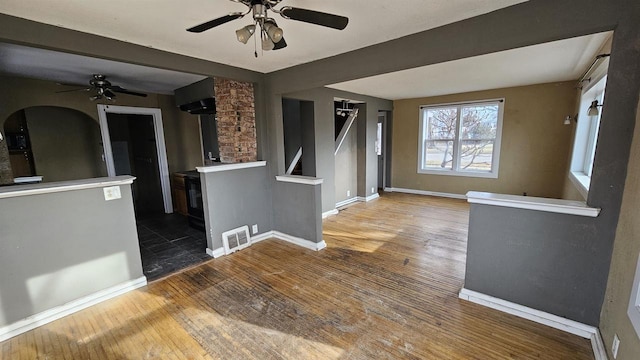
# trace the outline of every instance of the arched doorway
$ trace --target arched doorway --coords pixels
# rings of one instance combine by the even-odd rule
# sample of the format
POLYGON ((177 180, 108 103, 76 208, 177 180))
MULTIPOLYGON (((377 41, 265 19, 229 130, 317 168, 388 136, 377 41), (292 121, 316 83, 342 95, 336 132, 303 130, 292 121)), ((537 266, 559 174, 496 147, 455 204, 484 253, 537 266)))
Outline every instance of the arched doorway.
POLYGON ((86 114, 74 109, 52 106, 34 106, 17 111, 8 117, 4 122, 4 129, 13 177, 19 179, 24 177, 41 176, 43 182, 63 181, 106 176, 106 169, 102 156, 102 150, 100 130, 98 123, 86 114))

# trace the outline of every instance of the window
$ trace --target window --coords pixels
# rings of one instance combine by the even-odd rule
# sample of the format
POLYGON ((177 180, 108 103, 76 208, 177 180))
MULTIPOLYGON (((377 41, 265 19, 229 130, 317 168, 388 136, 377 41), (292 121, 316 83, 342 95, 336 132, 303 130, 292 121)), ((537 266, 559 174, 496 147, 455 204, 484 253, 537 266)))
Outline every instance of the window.
POLYGON ((604 101, 605 90, 607 75, 606 77, 606 69, 600 69, 600 75, 592 75, 592 80, 589 85, 584 88, 580 98, 577 125, 572 156, 570 178, 576 186, 583 197, 587 197, 589 188, 595 155, 597 141, 602 110, 601 106, 604 101), (598 102, 597 114, 589 115, 589 108, 594 101, 598 102))
POLYGON ((504 99, 479 102, 422 106, 420 111, 421 115, 419 139, 418 173, 448 175, 497 178, 504 99))

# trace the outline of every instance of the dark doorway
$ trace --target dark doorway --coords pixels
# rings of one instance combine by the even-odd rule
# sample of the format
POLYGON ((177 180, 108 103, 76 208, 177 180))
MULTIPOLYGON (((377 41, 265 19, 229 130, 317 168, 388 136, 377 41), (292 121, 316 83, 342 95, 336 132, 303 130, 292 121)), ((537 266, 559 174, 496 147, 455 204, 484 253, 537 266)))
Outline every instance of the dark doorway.
POLYGON ((153 116, 149 115, 125 114, 107 113, 107 120, 116 175, 131 175, 136 177, 132 187, 136 216, 142 218, 165 213, 161 183, 153 116))

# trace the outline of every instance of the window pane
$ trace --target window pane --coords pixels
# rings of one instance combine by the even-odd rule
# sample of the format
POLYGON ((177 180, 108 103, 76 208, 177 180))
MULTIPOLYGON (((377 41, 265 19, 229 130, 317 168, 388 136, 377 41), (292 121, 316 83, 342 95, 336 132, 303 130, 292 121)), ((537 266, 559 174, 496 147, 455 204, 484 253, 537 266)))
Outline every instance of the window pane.
POLYGON ((470 105, 462 107, 461 114, 462 127, 461 128, 461 139, 473 139, 492 140, 496 138, 498 119, 498 114, 499 104, 483 104, 481 105, 470 105))
POLYGON ((460 158, 459 169, 465 171, 483 171, 490 172, 492 168, 492 164, 494 141, 492 140, 462 140, 460 158))
POLYGON ((425 139, 434 140, 454 139, 456 133, 457 107, 448 107, 446 108, 434 108, 426 110, 425 119, 426 123, 424 128, 425 132, 425 139))
POLYGON ((424 154, 423 158, 424 160, 423 168, 430 168, 448 170, 452 169, 453 140, 424 140, 424 154))

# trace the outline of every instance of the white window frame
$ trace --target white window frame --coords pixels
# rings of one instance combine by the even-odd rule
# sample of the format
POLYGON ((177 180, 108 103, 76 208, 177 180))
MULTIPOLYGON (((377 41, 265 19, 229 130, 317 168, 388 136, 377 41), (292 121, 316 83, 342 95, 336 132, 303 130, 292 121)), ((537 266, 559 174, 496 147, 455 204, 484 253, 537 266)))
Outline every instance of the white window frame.
POLYGON ((569 177, 583 197, 587 199, 590 183, 592 170, 599 130, 600 120, 603 108, 599 105, 597 117, 588 115, 588 108, 595 99, 601 106, 604 102, 605 90, 607 77, 608 61, 605 61, 595 69, 591 76, 589 84, 583 88, 580 97, 577 121, 577 126, 574 139, 569 177))
POLYGON ((420 115, 418 141, 418 161, 417 172, 421 174, 443 175, 468 177, 491 178, 498 178, 500 153, 505 98, 498 98, 476 101, 472 101, 448 103, 420 106, 419 111, 420 115), (424 131, 426 110, 430 108, 457 107, 461 107, 467 105, 482 105, 484 104, 498 104, 498 115, 496 133, 496 137, 493 144, 492 163, 492 169, 488 172, 484 171, 462 170, 458 168, 459 161, 457 157, 460 152, 461 145, 460 138, 462 123, 460 120, 461 111, 458 111, 457 127, 453 147, 454 151, 452 169, 423 168, 424 158, 424 131))
POLYGON ((637 336, 640 338, 640 255, 639 255, 631 293, 628 308, 627 314, 635 330, 637 336))

